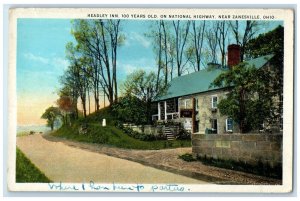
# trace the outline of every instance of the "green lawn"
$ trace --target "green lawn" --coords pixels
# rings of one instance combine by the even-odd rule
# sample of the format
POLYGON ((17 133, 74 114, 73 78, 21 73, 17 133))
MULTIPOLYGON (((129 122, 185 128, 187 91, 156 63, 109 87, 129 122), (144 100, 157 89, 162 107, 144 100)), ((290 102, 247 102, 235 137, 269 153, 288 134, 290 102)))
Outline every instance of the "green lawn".
POLYGON ((21 150, 17 148, 16 153, 16 182, 19 183, 46 183, 51 182, 33 163, 23 154, 21 150))
POLYGON ((106 127, 102 127, 99 123, 88 123, 88 130, 87 134, 78 134, 78 130, 80 123, 76 123, 71 126, 64 126, 52 134, 53 136, 62 137, 82 142, 105 144, 121 148, 134 149, 160 149, 182 147, 191 147, 191 140, 181 140, 169 141, 165 140, 149 141, 142 141, 131 137, 126 134, 121 130, 111 125, 107 125, 106 127))

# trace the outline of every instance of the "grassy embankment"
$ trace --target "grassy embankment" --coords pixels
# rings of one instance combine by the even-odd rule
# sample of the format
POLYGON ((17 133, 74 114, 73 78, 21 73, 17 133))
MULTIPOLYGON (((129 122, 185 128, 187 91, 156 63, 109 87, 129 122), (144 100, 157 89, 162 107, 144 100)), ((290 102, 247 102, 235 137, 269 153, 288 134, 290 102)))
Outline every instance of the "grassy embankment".
POLYGON ((96 143, 100 144, 104 144, 121 148, 134 149, 162 149, 166 148, 187 147, 191 147, 191 140, 181 140, 169 141, 165 140, 145 141, 139 140, 131 137, 126 134, 122 130, 115 127, 115 120, 110 111, 108 107, 97 112, 90 115, 85 119, 81 119, 77 121, 71 126, 64 126, 59 129, 52 134, 53 136, 65 138, 82 142, 96 143), (87 123, 87 134, 79 134, 79 128, 83 123, 87 123), (105 118, 107 122, 107 127, 102 127, 101 123, 103 118, 105 118))
POLYGON ((23 154, 21 150, 17 148, 16 153, 16 182, 19 183, 46 183, 51 182, 36 166, 23 154))
POLYGON ((254 174, 268 177, 278 179, 282 179, 282 167, 280 166, 272 167, 268 164, 263 164, 263 163, 259 161, 257 165, 251 165, 241 161, 227 160, 221 159, 217 159, 210 157, 198 157, 194 158, 191 154, 187 153, 186 154, 180 155, 179 158, 183 160, 188 162, 199 161, 206 165, 218 167, 238 171, 250 173, 254 174))

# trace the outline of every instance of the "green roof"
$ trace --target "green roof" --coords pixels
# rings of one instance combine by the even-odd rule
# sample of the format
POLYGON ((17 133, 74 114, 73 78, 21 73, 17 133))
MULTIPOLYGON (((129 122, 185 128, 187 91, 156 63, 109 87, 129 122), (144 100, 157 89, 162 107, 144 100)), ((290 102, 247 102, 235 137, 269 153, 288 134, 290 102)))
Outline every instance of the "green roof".
MULTIPOLYGON (((227 68, 223 68, 225 69, 214 69, 210 70, 206 69, 202 70, 189 74, 174 78, 170 83, 170 87, 165 95, 157 99, 157 101, 162 100, 164 100, 177 97, 185 96, 198 93, 201 93, 213 90, 220 89, 219 87, 210 87, 210 85, 221 73, 225 72, 229 69, 227 68)), ((253 66, 256 68, 260 68, 264 66, 274 55, 267 55, 250 60, 246 61, 245 62, 251 66, 253 66)))
POLYGON ((270 62, 270 58, 271 59, 275 56, 272 54, 264 56, 263 56, 253 59, 246 61, 248 60, 244 61, 244 62, 251 66, 254 66, 256 68, 260 68, 264 66, 269 60, 270 62))

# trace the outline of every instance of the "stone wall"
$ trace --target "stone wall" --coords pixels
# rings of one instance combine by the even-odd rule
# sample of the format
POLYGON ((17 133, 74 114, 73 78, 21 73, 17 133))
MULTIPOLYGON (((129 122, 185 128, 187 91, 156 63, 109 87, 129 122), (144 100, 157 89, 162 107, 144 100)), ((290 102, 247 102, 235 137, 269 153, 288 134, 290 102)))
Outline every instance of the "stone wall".
POLYGON ((282 134, 205 134, 192 134, 192 151, 195 156, 210 157, 227 160, 232 159, 230 160, 241 161, 252 165, 256 165, 259 161, 272 167, 279 165, 280 167, 282 164, 282 134))
MULTIPOLYGON (((162 125, 160 126, 144 125, 144 128, 142 128, 142 126, 133 125, 127 124, 123 124, 123 126, 131 128, 134 131, 148 135, 150 134, 155 136, 164 134, 164 126, 162 125)), ((175 136, 179 134, 179 127, 177 126, 169 126, 169 128, 175 136)))
POLYGON ((123 126, 131 128, 134 132, 135 131, 139 133, 150 134, 155 135, 159 135, 163 133, 163 126, 157 126, 145 125, 143 129, 142 126, 132 125, 125 125, 123 126))
MULTIPOLYGON (((215 90, 217 91, 213 91, 197 95, 195 98, 198 99, 198 113, 196 117, 197 120, 199 120, 199 133, 201 134, 205 134, 206 129, 208 129, 212 128, 212 119, 216 119, 217 121, 217 133, 220 134, 226 133, 226 120, 227 116, 222 116, 218 108, 214 109, 212 109, 212 96, 216 96, 218 100, 218 104, 222 99, 226 97, 226 91, 224 90, 215 90)), ((238 132, 238 126, 234 124, 233 128, 233 132, 238 132)))

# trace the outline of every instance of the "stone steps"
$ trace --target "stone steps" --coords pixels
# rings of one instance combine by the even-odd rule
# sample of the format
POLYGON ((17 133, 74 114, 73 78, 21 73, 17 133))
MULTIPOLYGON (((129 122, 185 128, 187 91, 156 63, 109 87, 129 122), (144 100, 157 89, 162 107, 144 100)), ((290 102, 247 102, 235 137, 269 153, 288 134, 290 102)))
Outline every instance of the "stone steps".
POLYGON ((174 135, 169 127, 165 127, 164 129, 164 133, 166 136, 168 141, 169 140, 175 140, 175 136, 174 135))

